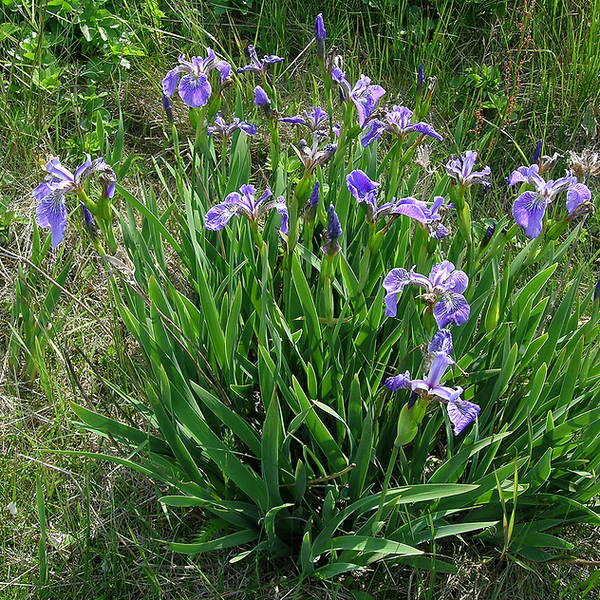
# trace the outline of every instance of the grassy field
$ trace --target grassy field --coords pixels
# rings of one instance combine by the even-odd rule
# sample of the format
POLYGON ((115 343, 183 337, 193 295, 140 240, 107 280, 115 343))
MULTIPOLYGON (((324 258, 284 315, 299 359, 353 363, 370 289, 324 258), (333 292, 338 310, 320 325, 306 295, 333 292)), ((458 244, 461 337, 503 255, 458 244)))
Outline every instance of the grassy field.
MULTIPOLYGON (((36 207, 31 191, 43 178, 43 166, 50 157, 60 155, 64 164, 79 165, 83 154, 101 155, 105 134, 119 164, 128 163, 126 178, 120 184, 138 198, 152 190, 162 209, 170 202, 156 169, 154 160, 176 161, 170 127, 161 105, 161 80, 180 54, 202 53, 209 45, 237 66, 247 64, 246 46, 288 58, 276 71, 280 114, 294 115, 317 95, 315 78, 310 76, 314 17, 321 11, 327 23, 327 36, 345 57, 344 69, 354 81, 364 72, 388 90, 387 103, 412 103, 419 64, 438 81, 428 118, 445 140, 432 150, 432 162, 473 149, 492 170, 492 193, 475 195, 473 221, 481 221, 509 211, 513 199, 502 182, 517 165, 528 164, 538 140, 544 140, 544 154, 562 154, 561 174, 571 151, 598 150, 600 1, 533 0, 514 3, 483 0, 420 2, 381 0, 334 3, 219 0, 208 2, 70 0, 26 3, 4 0, 0 27, 0 139, 3 149, 0 166, 0 473, 0 598, 169 598, 322 598, 362 600, 396 598, 597 598, 599 552, 597 527, 569 524, 564 535, 574 546, 558 560, 539 565, 505 553, 474 538, 450 537, 433 544, 427 551, 456 565, 456 573, 438 573, 409 566, 381 563, 324 581, 302 577, 294 561, 253 554, 244 561, 229 562, 239 551, 219 550, 196 557, 170 551, 163 540, 208 542, 224 530, 199 509, 161 505, 156 498, 170 493, 168 486, 113 462, 92 459, 91 452, 129 459, 132 455, 109 434, 101 438, 80 425, 71 402, 138 427, 125 396, 135 397, 145 377, 143 352, 118 314, 105 264, 88 241, 71 228, 61 246, 36 260, 47 234, 31 220, 36 207), (51 297, 51 282, 60 281, 63 292, 51 297)), ((590 217, 564 273, 585 265, 581 298, 600 277, 598 215, 590 217)), ((177 289, 187 290, 174 253, 163 257, 177 289)), ((183 104, 173 101, 174 118, 181 135, 192 133, 183 104)), ((268 156, 269 140, 259 134, 249 143, 252 156, 268 156)), ((585 182, 596 196, 599 183, 592 175, 585 182)), ((114 206, 126 216, 127 201, 120 197, 114 206)), ((239 89, 251 97, 251 83, 242 82, 239 89)))

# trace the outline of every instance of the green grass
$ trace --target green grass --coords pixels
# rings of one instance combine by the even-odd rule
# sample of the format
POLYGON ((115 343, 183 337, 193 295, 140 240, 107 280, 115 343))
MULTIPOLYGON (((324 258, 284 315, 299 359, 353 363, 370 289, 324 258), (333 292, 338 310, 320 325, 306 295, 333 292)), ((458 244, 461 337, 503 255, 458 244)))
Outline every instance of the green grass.
MULTIPOLYGON (((48 17, 49 4, 4 3, 0 18, 5 24, 0 35, 2 92, 0 96, 0 194, 22 215, 30 216, 33 206, 29 193, 41 177, 37 162, 52 153, 80 158, 83 151, 99 152, 92 123, 98 114, 113 135, 121 110, 127 127, 127 148, 138 156, 131 179, 149 176, 148 157, 163 152, 165 127, 160 104, 160 80, 180 52, 200 53, 209 44, 244 65, 246 44, 256 43, 260 51, 290 57, 280 70, 283 101, 291 114, 308 103, 285 93, 295 86, 296 74, 310 68, 302 56, 288 72, 289 62, 304 50, 317 12, 324 12, 329 39, 336 40, 347 60, 345 68, 354 78, 364 72, 387 87, 389 102, 409 102, 420 60, 439 81, 433 104, 433 119, 447 139, 439 156, 477 146, 500 182, 520 151, 529 157, 538 138, 545 139, 547 153, 582 149, 597 142, 595 121, 598 117, 600 1, 552 0, 534 3, 443 1, 433 4, 378 0, 369 5, 358 0, 324 6, 316 2, 254 2, 246 16, 233 9, 218 17, 210 10, 216 3, 183 2, 96 4, 118 18, 120 30, 129 36, 129 66, 121 62, 123 49, 106 47, 100 42, 82 44, 74 13, 64 13, 65 21, 48 17), (493 80, 480 83, 469 77, 469 68, 480 74, 483 65, 498 68, 493 80), (464 112, 466 125, 457 146, 450 142, 459 115, 464 112), (68 24, 65 40, 56 39, 56 23, 68 24), (480 106, 484 120, 477 131, 473 109, 480 106), (523 6, 534 6, 530 15, 523 15, 523 6)), ((194 539, 211 533, 199 513, 163 511, 155 497, 166 490, 115 465, 60 453, 64 451, 117 451, 109 440, 99 440, 76 426, 68 402, 98 401, 106 411, 120 414, 119 400, 98 376, 130 386, 135 349, 120 329, 106 301, 106 281, 88 247, 76 248, 78 265, 69 280, 69 289, 81 290, 83 301, 101 320, 102 325, 63 298, 56 311, 64 324, 37 361, 38 375, 31 385, 23 385, 21 374, 25 349, 15 358, 15 323, 9 322, 18 264, 0 256, 0 548, 0 598, 210 598, 228 594, 248 598, 284 597, 357 599, 411 597, 477 597, 475 590, 487 590, 486 598, 595 598, 596 579, 587 564, 545 566, 540 570, 508 561, 498 565, 481 547, 443 546, 437 551, 452 556, 461 567, 456 575, 439 576, 432 586, 429 573, 383 565, 374 571, 327 583, 299 582, 291 564, 252 560, 232 565, 226 552, 196 560, 166 551, 161 539, 194 539), (72 383, 64 354, 68 354, 82 388, 72 383), (12 516, 4 507, 14 500, 18 515, 12 516)), ((6 226, 6 242, 12 252, 28 257, 32 227, 15 221, 6 226)), ((598 532, 573 530, 578 555, 597 560, 598 532)), ((500 194, 481 201, 480 216, 509 205, 510 199, 500 194)), ((47 283, 41 279, 39 287, 31 290, 35 308, 47 283)), ((594 254, 599 241, 589 237, 582 253, 594 254)), ((52 273, 54 258, 42 266, 52 273)))

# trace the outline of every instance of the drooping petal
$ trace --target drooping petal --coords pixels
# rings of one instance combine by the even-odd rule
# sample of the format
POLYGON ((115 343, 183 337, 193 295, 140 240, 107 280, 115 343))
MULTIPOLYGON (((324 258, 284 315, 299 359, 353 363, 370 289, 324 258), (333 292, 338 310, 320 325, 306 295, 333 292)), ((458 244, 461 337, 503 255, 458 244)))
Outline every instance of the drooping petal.
POLYGON ((240 121, 237 126, 238 130, 239 129, 248 135, 256 135, 257 131, 256 127, 252 124, 244 121, 240 121))
POLYGON ((445 402, 450 402, 456 400, 462 394, 463 390, 460 386, 456 388, 452 388, 447 386, 436 386, 428 390, 430 394, 435 396, 445 402))
POLYGON ((400 374, 396 376, 392 377, 386 379, 384 384, 389 390, 393 391, 397 391, 401 389, 411 389, 410 371, 406 371, 404 374, 400 374))
POLYGON ((414 219, 423 224, 429 223, 429 212, 425 203, 409 196, 408 198, 404 198, 397 201, 392 211, 392 214, 399 214, 407 216, 414 219))
POLYGON ((379 183, 370 179, 362 170, 355 170, 346 176, 347 186, 351 194, 360 202, 366 202, 372 205, 373 208, 376 209, 376 199, 379 187, 379 183))
POLYGON ((265 90, 261 86, 257 86, 254 90, 254 101, 256 106, 260 108, 265 108, 271 106, 271 102, 265 90))
POLYGON ((410 283, 415 284, 424 289, 429 293, 432 293, 434 287, 432 281, 427 277, 423 275, 416 272, 414 267, 412 267, 409 274, 410 278, 410 283))
POLYGON ((385 316, 392 317, 396 316, 397 312, 397 300, 398 296, 406 285, 412 282, 409 272, 402 268, 396 268, 391 270, 384 280, 383 285, 384 288, 388 293, 385 298, 385 306, 386 304, 385 316))
POLYGON ((458 326, 464 323, 468 320, 470 313, 470 306, 463 295, 448 291, 442 294, 435 305, 433 313, 436 322, 440 328, 444 328, 453 323, 458 326))
POLYGON ((525 234, 531 239, 538 237, 542 230, 543 219, 549 200, 532 191, 526 191, 519 196, 515 201, 513 205, 512 213, 515 220, 518 225, 525 230, 525 234))
POLYGON ((265 55, 263 59, 263 62, 269 64, 273 64, 281 62, 285 60, 285 58, 274 55, 265 55))
POLYGON ((225 201, 213 207, 206 213, 205 220, 206 229, 213 231, 216 231, 224 228, 232 217, 240 212, 240 205, 230 198, 231 194, 225 201))
POLYGON ((454 427, 454 434, 458 435, 470 424, 476 419, 480 412, 480 407, 476 404, 457 398, 455 400, 449 401, 447 405, 448 415, 454 427))
POLYGON ((371 85, 371 79, 362 74, 360 78, 352 90, 350 96, 357 108, 359 119, 359 124, 362 129, 374 111, 379 100, 386 92, 380 85, 371 85))
POLYGON ((181 75, 179 66, 174 68, 175 69, 170 70, 164 78, 162 82, 162 87, 164 96, 168 97, 172 96, 176 89, 181 75))
POLYGON ((199 108, 206 105, 211 95, 211 87, 206 74, 202 73, 197 78, 190 75, 186 75, 181 78, 179 85, 179 93, 184 103, 193 108, 199 108))
POLYGON ((47 196, 54 191, 61 182, 61 181, 53 177, 47 176, 46 180, 41 183, 34 189, 32 193, 38 203, 42 201, 47 196))
POLYGON ((231 70, 231 65, 225 61, 219 60, 214 67, 219 71, 220 75, 220 81, 222 85, 224 82, 230 74, 231 70))
POLYGON ((587 186, 583 184, 578 183, 568 191, 567 196, 566 206, 569 214, 573 213, 579 205, 583 202, 589 202, 591 199, 591 192, 587 186))
POLYGON ((107 170, 112 171, 112 168, 106 163, 102 157, 95 158, 92 162, 89 154, 86 154, 86 159, 84 163, 77 168, 74 175, 75 181, 77 185, 82 185, 88 177, 95 173, 107 170))
POLYGON ((306 125, 306 121, 303 117, 299 115, 294 115, 296 116, 287 117, 283 117, 279 119, 279 121, 296 125, 306 125))
POLYGON ((567 176, 558 179, 554 181, 549 181, 547 185, 550 189, 549 198, 553 199, 561 192, 569 190, 577 184, 577 178, 571 175, 569 171, 567 171, 567 176))
POLYGON ((505 183, 509 188, 517 183, 520 183, 528 181, 528 168, 524 166, 520 166, 516 171, 514 171, 505 183))
POLYGON ((447 234, 447 230, 445 226, 440 223, 434 222, 428 224, 429 232, 430 237, 434 239, 443 239, 447 234))
POLYGON ((38 225, 51 230, 52 247, 55 248, 62 240, 64 236, 67 220, 67 212, 64 200, 65 190, 72 185, 68 182, 61 182, 53 191, 45 196, 37 205, 36 210, 36 214, 38 225))
POLYGON ((386 129, 385 124, 376 119, 370 123, 370 128, 367 132, 361 139, 361 144, 363 148, 368 147, 375 139, 379 138, 386 129))
POLYGON ((444 329, 440 329, 434 336, 428 347, 428 352, 433 353, 442 352, 446 354, 450 354, 453 349, 453 341, 452 336, 450 330, 444 329))
POLYGON ((431 125, 423 122, 420 122, 415 124, 411 125, 411 129, 417 132, 427 136, 432 137, 442 142, 443 138, 431 125))

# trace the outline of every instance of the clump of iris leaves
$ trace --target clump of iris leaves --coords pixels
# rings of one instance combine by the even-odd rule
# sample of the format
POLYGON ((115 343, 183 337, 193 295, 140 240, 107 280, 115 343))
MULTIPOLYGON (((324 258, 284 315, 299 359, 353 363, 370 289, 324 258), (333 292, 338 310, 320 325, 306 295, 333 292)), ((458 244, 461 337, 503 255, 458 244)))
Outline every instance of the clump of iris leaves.
POLYGON ((541 561, 569 554, 572 546, 560 536, 566 523, 599 524, 596 473, 600 465, 600 354, 597 340, 600 286, 584 286, 585 263, 574 266, 571 256, 595 204, 586 180, 598 165, 573 154, 569 172, 558 172, 558 157, 543 156, 541 143, 527 165, 517 161, 502 193, 513 204, 512 214, 498 214, 484 223, 471 221, 471 205, 490 185, 490 170, 469 147, 439 167, 430 163, 431 147, 444 141, 428 117, 438 82, 419 68, 412 107, 390 103, 385 89, 366 75, 350 80, 318 14, 315 23, 313 71, 315 94, 298 114, 282 114, 272 73, 285 57, 259 55, 249 46, 249 64, 235 67, 209 48, 198 48, 196 57, 181 56, 162 82, 173 159, 156 157, 156 170, 168 202, 160 209, 151 186, 134 195, 118 181, 126 169, 114 149, 75 165, 63 165, 57 156, 47 163, 47 178, 35 188, 37 223, 51 234, 35 233, 34 252, 44 256, 73 227, 89 237, 110 272, 111 301, 144 356, 144 367, 134 390, 109 382, 131 418, 122 422, 79 405, 72 406, 83 426, 128 447, 127 459, 104 455, 167 485, 170 493, 157 498, 163 505, 200 508, 223 534, 211 541, 167 540, 171 549, 190 554, 240 547, 236 561, 258 552, 295 557, 300 573, 328 578, 381 560, 447 572, 455 567, 433 553, 435 539, 458 535, 498 547, 498 554, 541 561), (186 106, 195 135, 182 139, 173 120, 172 101, 186 106), (269 149, 265 160, 250 152, 251 136, 261 135, 269 149), (173 260, 187 285, 172 280, 173 260), (241 80, 251 78, 253 95, 244 94, 241 80), (112 202, 120 196, 128 209, 119 213, 112 202))

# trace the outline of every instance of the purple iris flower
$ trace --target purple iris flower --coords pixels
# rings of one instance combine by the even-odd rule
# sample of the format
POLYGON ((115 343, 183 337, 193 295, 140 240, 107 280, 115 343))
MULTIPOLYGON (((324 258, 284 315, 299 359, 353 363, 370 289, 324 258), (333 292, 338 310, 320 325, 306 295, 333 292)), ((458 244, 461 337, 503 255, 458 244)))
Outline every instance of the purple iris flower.
POLYGON ((67 210, 65 204, 65 195, 69 193, 77 194, 84 191, 84 183, 89 176, 98 172, 107 172, 108 176, 103 184, 103 194, 104 198, 110 198, 114 195, 116 178, 111 166, 106 163, 102 157, 91 160, 89 154, 86 154, 86 160, 73 173, 61 165, 59 158, 55 157, 47 163, 45 168, 48 173, 44 181, 33 190, 33 194, 37 202, 37 207, 36 211, 37 221, 40 226, 51 230, 52 246, 56 247, 63 239, 67 221, 67 210))
POLYGON ((377 205, 377 197, 379 189, 379 183, 370 179, 362 170, 355 170, 346 176, 347 186, 350 192, 358 201, 367 205, 367 220, 371 223, 375 223, 380 219, 391 214, 396 204, 395 200, 387 203, 379 207, 377 205))
POLYGON ((296 125, 302 125, 306 126, 313 132, 328 130, 328 115, 321 107, 312 107, 312 111, 303 111, 305 116, 297 115, 290 117, 283 117, 279 119, 280 121, 296 125))
POLYGON ((585 195, 583 187, 589 193, 587 187, 582 184, 577 184, 577 179, 568 172, 565 177, 547 182, 539 175, 539 164, 534 164, 529 167, 523 166, 513 172, 507 182, 509 187, 519 183, 526 183, 535 189, 522 192, 514 202, 512 212, 517 224, 525 230, 525 234, 531 239, 538 237, 541 232, 543 220, 548 204, 561 192, 573 189, 576 185, 581 186, 571 195, 571 200, 566 206, 576 208, 585 195))
POLYGON ((433 127, 423 122, 411 123, 413 112, 406 107, 395 105, 392 110, 385 112, 385 123, 377 119, 372 121, 369 130, 361 140, 362 147, 366 147, 371 144, 374 140, 381 136, 384 131, 388 131, 400 139, 412 132, 417 132, 424 136, 429 136, 441 141, 443 137, 437 133, 433 127))
POLYGON ((447 405, 448 415, 454 427, 454 434, 458 435, 471 423, 476 419, 480 412, 480 407, 476 404, 461 399, 460 396, 464 390, 460 387, 452 388, 440 385, 442 379, 450 365, 455 363, 450 356, 453 346, 451 334, 448 329, 440 329, 435 335, 428 347, 428 353, 425 360, 426 369, 428 372, 424 379, 411 379, 408 371, 403 374, 388 378, 385 382, 385 386, 392 391, 396 391, 400 389, 407 389, 412 390, 415 400, 411 399, 412 404, 420 396, 422 400, 428 401, 435 398, 447 405))
POLYGON ((337 214, 333 205, 330 205, 328 215, 328 225, 324 235, 324 244, 321 248, 323 252, 329 256, 333 256, 339 252, 341 248, 338 242, 339 237, 342 235, 342 228, 337 214))
POLYGON ((249 135, 255 135, 257 132, 256 127, 248 122, 242 121, 239 118, 235 117, 232 123, 228 125, 221 115, 219 110, 215 116, 214 125, 207 128, 207 135, 218 135, 224 138, 230 138, 233 133, 238 129, 249 135))
POLYGON ((254 90, 254 101, 256 106, 260 108, 264 108, 265 109, 270 110, 271 105, 271 101, 265 90, 261 86, 257 85, 254 90))
POLYGON ((466 187, 476 184, 482 184, 487 187, 491 185, 487 179, 491 171, 489 166, 484 167, 483 171, 478 172, 472 171, 477 157, 477 152, 471 151, 467 151, 464 158, 459 157, 448 162, 446 168, 447 174, 456 179, 461 186, 466 187))
POLYGON ((572 218, 576 216, 579 216, 585 212, 593 211, 595 208, 591 202, 591 192, 585 184, 578 183, 568 190, 567 195, 566 207, 569 212, 569 217, 572 218))
POLYGON ((355 85, 350 94, 351 99, 357 107, 359 118, 359 126, 363 128, 375 110, 379 100, 386 92, 384 88, 378 85, 371 84, 371 78, 362 75, 355 85))
POLYGON ((340 94, 343 102, 350 98, 357 108, 360 128, 364 128, 377 106, 378 101, 386 93, 385 89, 378 85, 371 84, 371 79, 363 74, 352 89, 344 73, 339 67, 334 65, 331 70, 331 76, 340 85, 340 94))
POLYGON ((253 72, 266 77, 266 71, 269 65, 283 61, 284 58, 273 55, 265 55, 261 62, 258 58, 255 47, 252 45, 248 45, 248 52, 252 61, 249 65, 237 69, 237 73, 253 72))
POLYGON ((385 300, 385 316, 396 317, 398 296, 407 284, 415 284, 425 289, 425 293, 420 296, 428 305, 431 310, 433 306, 433 314, 439 328, 444 328, 450 324, 461 325, 468 320, 470 313, 470 307, 462 293, 468 288, 469 278, 463 271, 455 269, 455 265, 448 260, 433 266, 429 277, 416 273, 413 266, 410 272, 402 268, 392 269, 383 282, 383 286, 387 293, 385 300))
POLYGON ((228 195, 223 202, 211 208, 207 213, 205 217, 205 225, 208 230, 215 231, 219 230, 226 226, 231 218, 235 215, 242 215, 253 222, 257 222, 260 217, 266 212, 272 209, 276 209, 282 216, 282 232, 286 234, 287 216, 287 207, 283 196, 267 201, 266 200, 272 196, 272 192, 268 188, 262 197, 258 200, 255 199, 256 190, 254 186, 246 184, 239 189, 241 193, 233 192, 228 195))
POLYGON ((317 50, 317 55, 320 60, 324 60, 326 51, 325 45, 326 37, 326 32, 323 18, 322 13, 319 13, 315 20, 314 28, 315 38, 317 50))
POLYGON ((341 56, 336 56, 328 63, 328 69, 331 75, 332 79, 338 83, 340 88, 340 95, 342 102, 347 100, 352 92, 352 87, 348 80, 346 79, 345 74, 341 69, 341 56))
POLYGON ((370 179, 362 170, 353 170, 346 178, 347 187, 353 196, 359 201, 367 204, 367 221, 374 224, 383 217, 391 215, 404 215, 414 219, 424 225, 428 225, 432 238, 441 239, 446 235, 446 228, 438 222, 441 218, 439 211, 445 201, 444 197, 438 196, 430 208, 423 202, 411 197, 404 198, 386 203, 379 207, 377 205, 377 197, 379 189, 379 183, 370 179))
POLYGON ((212 89, 207 74, 215 67, 220 73, 222 84, 229 75, 232 67, 225 61, 218 59, 212 49, 207 48, 207 58, 193 56, 191 61, 184 60, 184 55, 180 55, 178 59, 180 64, 168 72, 163 81, 163 92, 166 97, 170 97, 175 91, 179 82, 179 93, 184 103, 193 108, 198 108, 206 105, 212 93, 212 89))
POLYGON ((593 300, 598 301, 600 301, 600 279, 596 284, 593 295, 593 300))

